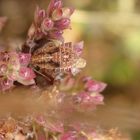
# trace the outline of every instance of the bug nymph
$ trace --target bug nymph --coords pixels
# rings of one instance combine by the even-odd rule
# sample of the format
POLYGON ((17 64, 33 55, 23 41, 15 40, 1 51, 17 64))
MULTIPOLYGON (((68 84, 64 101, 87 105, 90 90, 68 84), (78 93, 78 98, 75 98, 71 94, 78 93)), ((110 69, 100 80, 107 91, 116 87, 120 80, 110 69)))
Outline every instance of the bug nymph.
POLYGON ((34 51, 31 58, 31 65, 35 70, 37 72, 41 75, 48 78, 49 76, 51 81, 53 79, 54 80, 57 75, 64 72, 64 73, 69 71, 74 63, 75 59, 75 55, 76 56, 71 43, 59 44, 57 44, 53 42, 49 42, 40 48, 34 51))

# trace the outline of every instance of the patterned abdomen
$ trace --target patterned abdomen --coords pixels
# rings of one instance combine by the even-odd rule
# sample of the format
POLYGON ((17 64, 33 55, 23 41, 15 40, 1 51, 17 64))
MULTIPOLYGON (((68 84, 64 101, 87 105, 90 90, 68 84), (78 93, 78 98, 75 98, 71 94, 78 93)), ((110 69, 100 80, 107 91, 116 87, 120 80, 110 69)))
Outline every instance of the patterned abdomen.
POLYGON ((67 43, 63 45, 59 46, 57 46, 53 43, 49 43, 36 50, 33 54, 31 60, 31 65, 37 70, 45 75, 50 76, 54 78, 55 78, 56 75, 60 73, 57 72, 62 72, 67 71, 71 68, 74 63, 75 59, 75 54, 72 47, 71 43, 67 43))

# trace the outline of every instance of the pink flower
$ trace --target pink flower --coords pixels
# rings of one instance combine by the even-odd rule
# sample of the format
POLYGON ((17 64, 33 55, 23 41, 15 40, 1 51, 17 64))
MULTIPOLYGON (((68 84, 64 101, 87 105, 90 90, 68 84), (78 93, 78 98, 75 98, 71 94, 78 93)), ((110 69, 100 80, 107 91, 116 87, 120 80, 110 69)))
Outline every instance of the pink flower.
POLYGON ((35 24, 40 25, 43 20, 46 16, 46 11, 43 9, 41 9, 37 6, 34 17, 35 23, 35 24))
POLYGON ((63 32, 64 31, 58 30, 54 29, 56 30, 51 30, 48 34, 49 38, 60 40, 63 42, 64 40, 63 36, 62 38, 63 32))
POLYGON ((104 83, 96 81, 91 79, 87 79, 87 81, 85 83, 85 89, 90 92, 101 92, 105 89, 107 85, 104 83))
POLYGON ((77 55, 80 56, 81 55, 83 51, 84 43, 83 41, 80 42, 74 45, 74 48, 77 55))
POLYGON ((70 17, 73 13, 74 12, 74 8, 62 8, 63 18, 70 18, 70 17))
POLYGON ((48 18, 45 18, 42 23, 41 28, 43 33, 47 34, 47 31, 51 30, 53 28, 54 24, 52 20, 48 18))
POLYGON ((45 116, 41 115, 38 115, 38 117, 37 115, 35 119, 38 124, 43 125, 46 123, 45 116))
POLYGON ((91 94, 92 100, 96 105, 104 104, 104 96, 98 93, 93 93, 91 94))
POLYGON ((63 18, 71 18, 69 17, 73 14, 74 10, 73 8, 58 8, 60 9, 55 9, 52 14, 52 18, 54 21, 61 20, 63 18))
POLYGON ((66 18, 62 19, 58 21, 57 20, 55 24, 56 28, 57 28, 61 30, 67 29, 70 28, 70 19, 69 18, 66 18))
POLYGON ((13 82, 15 82, 11 79, 1 79, 0 86, 3 91, 10 89, 12 86, 13 88, 13 82))
POLYGON ((52 19, 56 21, 56 20, 60 20, 62 18, 63 14, 63 13, 62 9, 55 9, 52 14, 52 19))
POLYGON ((65 133, 61 136, 60 140, 77 140, 77 135, 76 137, 77 132, 75 131, 70 131, 65 133))
POLYGON ((101 94, 97 93, 92 93, 92 94, 88 92, 82 92, 80 93, 76 95, 75 95, 73 99, 77 106, 78 104, 80 107, 80 109, 95 109, 97 105, 101 105, 105 102, 103 102, 104 98, 101 94))
POLYGON ((0 61, 7 62, 8 61, 10 57, 8 53, 6 52, 0 52, 0 61))
POLYGON ((68 90, 72 89, 72 88, 75 83, 75 79, 70 76, 65 77, 62 81, 61 79, 61 87, 60 85, 61 90, 66 90, 64 91, 68 90))
POLYGON ((2 64, 1 66, 0 64, 0 75, 2 75, 6 74, 6 73, 8 70, 8 68, 6 64, 2 64))
POLYGON ((31 68, 23 67, 21 69, 20 67, 19 74, 19 75, 22 79, 27 80, 31 80, 35 78, 36 77, 35 74, 31 68))
POLYGON ((26 66, 29 64, 31 58, 31 54, 25 53, 19 53, 19 61, 21 65, 26 66))
POLYGON ((48 16, 50 16, 55 9, 59 9, 62 8, 62 1, 60 0, 51 0, 51 1, 48 7, 47 12, 48 16))
POLYGON ((53 132, 57 132, 62 133, 64 132, 64 128, 63 123, 59 122, 54 122, 56 123, 47 123, 47 128, 53 132))

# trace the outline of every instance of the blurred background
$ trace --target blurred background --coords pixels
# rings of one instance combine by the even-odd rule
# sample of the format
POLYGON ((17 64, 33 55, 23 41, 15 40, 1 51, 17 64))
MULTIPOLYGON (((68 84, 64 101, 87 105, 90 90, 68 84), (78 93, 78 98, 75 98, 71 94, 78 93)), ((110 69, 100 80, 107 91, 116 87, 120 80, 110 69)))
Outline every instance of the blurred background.
MULTIPOLYGON (((133 140, 140 140, 140 0, 64 0, 65 5, 69 5, 75 7, 76 11, 72 17, 72 30, 66 31, 65 36, 66 40, 75 42, 83 40, 85 43, 85 51, 84 56, 87 61, 87 66, 84 71, 85 75, 90 75, 96 79, 106 82, 108 86, 104 93, 105 97, 105 106, 100 107, 94 115, 89 117, 90 122, 94 116, 98 122, 105 127, 110 128, 118 128, 123 131, 127 132, 133 140)), ((5 29, 1 32, 0 37, 1 42, 6 41, 6 43, 12 41, 17 41, 17 45, 19 41, 25 39, 27 31, 32 21, 35 8, 38 3, 42 8, 47 8, 48 0, 23 0, 0 0, 0 16, 8 16, 8 21, 5 29)))

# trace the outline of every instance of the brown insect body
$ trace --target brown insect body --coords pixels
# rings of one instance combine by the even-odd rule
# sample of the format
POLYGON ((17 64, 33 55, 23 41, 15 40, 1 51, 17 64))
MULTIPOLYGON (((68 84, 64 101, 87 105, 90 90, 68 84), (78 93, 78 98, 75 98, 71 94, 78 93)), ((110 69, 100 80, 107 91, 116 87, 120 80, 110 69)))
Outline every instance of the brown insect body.
POLYGON ((59 75, 62 72, 67 72, 71 68, 75 61, 76 57, 75 53, 73 49, 73 47, 71 43, 67 43, 62 45, 56 45, 56 44, 51 42, 46 44, 40 48, 34 51, 32 55, 31 62, 32 67, 36 70, 41 74, 43 74, 46 78, 47 79, 51 80, 49 81, 54 81, 54 80, 58 74, 59 75))

